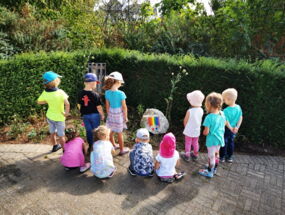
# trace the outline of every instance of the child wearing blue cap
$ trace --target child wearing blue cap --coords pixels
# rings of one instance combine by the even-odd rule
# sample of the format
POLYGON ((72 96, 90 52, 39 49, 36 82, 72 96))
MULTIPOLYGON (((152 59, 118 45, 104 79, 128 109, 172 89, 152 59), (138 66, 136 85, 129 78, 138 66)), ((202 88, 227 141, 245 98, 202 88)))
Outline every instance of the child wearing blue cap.
POLYGON ((60 76, 52 71, 47 71, 49 72, 44 73, 43 78, 45 89, 37 100, 37 104, 48 104, 48 109, 46 114, 48 125, 49 123, 49 129, 51 141, 53 145, 52 152, 54 152, 64 147, 65 139, 65 117, 69 115, 70 107, 68 100, 68 95, 62 90, 58 88, 60 81, 61 76, 60 76), (58 135, 60 144, 61 145, 57 144, 56 135, 58 135))
POLYGON ((93 130, 99 126, 100 124, 100 119, 104 121, 104 114, 100 97, 94 90, 95 90, 98 82, 97 76, 95 74, 91 73, 87 73, 84 77, 84 84, 85 86, 83 90, 79 93, 78 102, 80 109, 81 116, 82 116, 86 131, 87 140, 89 144, 89 152, 91 148, 92 150, 93 138, 93 130))

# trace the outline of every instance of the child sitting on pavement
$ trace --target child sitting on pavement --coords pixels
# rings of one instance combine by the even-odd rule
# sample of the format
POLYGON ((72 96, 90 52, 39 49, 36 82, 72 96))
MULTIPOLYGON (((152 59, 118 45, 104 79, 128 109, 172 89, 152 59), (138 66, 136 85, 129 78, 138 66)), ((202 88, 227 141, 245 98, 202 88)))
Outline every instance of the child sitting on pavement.
POLYGON ((88 150, 88 144, 84 142, 83 138, 78 137, 78 133, 76 129, 74 128, 69 128, 65 130, 67 141, 64 145, 64 152, 60 159, 61 164, 64 166, 66 171, 67 171, 74 168, 80 167, 80 172, 82 173, 86 171, 90 168, 90 163, 85 163, 85 156, 83 155, 86 155, 88 150))
POLYGON ((161 182, 171 183, 175 180, 181 179, 185 174, 183 171, 179 173, 177 173, 175 168, 179 163, 179 154, 176 150, 176 140, 175 136, 171 133, 166 133, 168 134, 164 135, 163 139, 160 144, 159 153, 156 157, 155 160, 155 167, 156 173, 159 178, 161 182))
POLYGON ((152 177, 153 175, 154 170, 153 153, 152 147, 149 143, 149 133, 147 129, 145 128, 141 128, 137 130, 134 149, 130 152, 130 165, 128 169, 129 173, 133 176, 139 175, 140 176, 148 176, 152 177))
POLYGON ((101 179, 106 178, 111 178, 113 175, 116 169, 113 162, 113 158, 112 154, 116 154, 114 148, 112 144, 109 140, 110 131, 107 127, 102 125, 98 127, 98 128, 94 130, 94 136, 97 140, 93 145, 93 150, 91 153, 91 170, 94 174, 97 177, 101 179))

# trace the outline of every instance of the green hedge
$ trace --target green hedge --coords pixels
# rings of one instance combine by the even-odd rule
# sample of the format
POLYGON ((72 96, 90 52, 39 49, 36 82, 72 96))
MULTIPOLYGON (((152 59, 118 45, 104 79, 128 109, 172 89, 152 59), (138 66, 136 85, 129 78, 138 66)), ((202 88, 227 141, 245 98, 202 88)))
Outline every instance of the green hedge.
POLYGON ((1 77, 0 88, 0 124, 8 122, 14 114, 25 117, 44 108, 35 104, 36 99, 43 90, 41 79, 42 73, 50 69, 64 76, 60 87, 70 95, 70 103, 74 106, 78 90, 83 87, 82 77, 86 70, 88 59, 95 62, 107 62, 107 72, 117 70, 122 72, 126 83, 122 90, 126 91, 128 105, 135 107, 140 104, 147 108, 154 107, 165 111, 166 106, 165 99, 169 95, 170 87, 171 73, 177 73, 181 65, 190 74, 182 77, 175 95, 172 115, 173 125, 181 125, 188 103, 185 95, 192 90, 200 89, 205 95, 213 91, 220 92, 227 88, 234 87, 239 91, 238 102, 244 111, 244 120, 240 132, 244 136, 252 143, 276 146, 285 146, 285 115, 282 111, 285 106, 285 65, 271 61, 262 61, 252 64, 243 61, 227 60, 208 58, 196 58, 189 56, 149 55, 133 51, 114 49, 104 49, 102 50, 80 51, 69 53, 60 52, 48 53, 24 54, 16 56, 12 59, 0 61, 0 73, 1 77))

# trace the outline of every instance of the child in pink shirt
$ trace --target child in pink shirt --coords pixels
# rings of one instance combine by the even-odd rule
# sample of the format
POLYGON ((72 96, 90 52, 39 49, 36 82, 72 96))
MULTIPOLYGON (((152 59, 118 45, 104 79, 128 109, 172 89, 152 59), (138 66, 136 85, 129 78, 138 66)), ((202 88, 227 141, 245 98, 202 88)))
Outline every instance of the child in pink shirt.
POLYGON ((65 130, 66 138, 67 136, 67 141, 64 145, 64 152, 60 159, 61 164, 64 166, 67 171, 73 168, 81 167, 80 168, 80 172, 82 173, 86 171, 90 168, 90 163, 85 163, 85 156, 83 156, 87 154, 88 146, 88 144, 84 142, 84 140, 78 136, 77 130, 73 128, 69 128, 65 130))

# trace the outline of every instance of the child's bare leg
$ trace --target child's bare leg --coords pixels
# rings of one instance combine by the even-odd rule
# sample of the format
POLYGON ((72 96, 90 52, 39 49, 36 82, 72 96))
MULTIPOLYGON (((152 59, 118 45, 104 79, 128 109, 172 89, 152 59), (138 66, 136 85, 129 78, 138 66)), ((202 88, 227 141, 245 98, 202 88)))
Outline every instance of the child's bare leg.
POLYGON ((64 136, 60 137, 59 138, 59 142, 63 150, 64 150, 65 138, 64 136))
POLYGON ((124 140, 123 133, 121 132, 119 133, 118 134, 118 141, 121 153, 124 149, 124 140))
POLYGON ((51 135, 50 133, 50 139, 53 146, 55 146, 57 143, 56 137, 56 133, 52 133, 51 135))
POLYGON ((109 139, 110 137, 110 142, 112 143, 113 147, 117 147, 116 146, 114 138, 114 133, 112 130, 110 133, 109 139))

